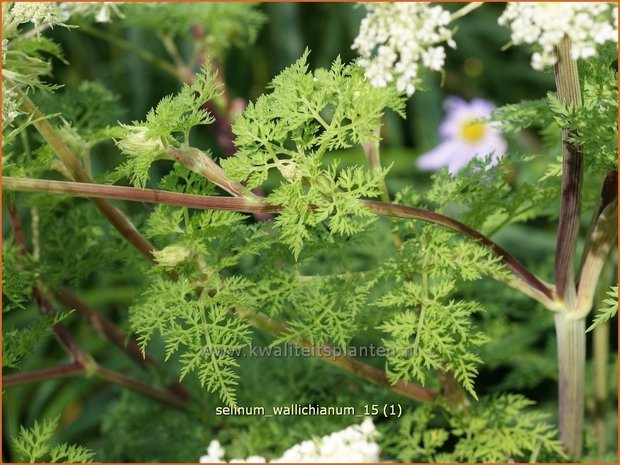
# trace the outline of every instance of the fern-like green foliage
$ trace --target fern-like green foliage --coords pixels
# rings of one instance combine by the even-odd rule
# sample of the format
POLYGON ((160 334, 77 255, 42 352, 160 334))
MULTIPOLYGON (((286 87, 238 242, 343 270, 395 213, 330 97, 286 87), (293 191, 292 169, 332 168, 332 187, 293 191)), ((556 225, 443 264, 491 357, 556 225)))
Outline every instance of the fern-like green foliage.
POLYGON ((588 332, 594 329, 605 322, 608 321, 616 315, 618 310, 618 286, 612 286, 607 293, 608 298, 603 300, 603 303, 607 306, 598 310, 592 323, 590 327, 585 331, 588 332))
POLYGON ((451 216, 455 216, 465 223, 486 234, 492 234, 509 224, 526 222, 540 216, 547 215, 551 209, 560 191, 559 178, 549 176, 532 180, 511 180, 515 167, 522 168, 535 160, 536 156, 509 155, 501 159, 494 167, 488 168, 491 158, 474 159, 465 167, 456 174, 450 175, 447 170, 443 169, 432 175, 433 185, 426 195, 427 204, 451 216))
POLYGON ((582 83, 582 106, 576 108, 562 104, 553 93, 548 94, 549 106, 555 120, 561 127, 570 131, 569 141, 579 145, 583 148, 586 167, 598 173, 606 173, 617 168, 617 134, 618 96, 616 67, 613 63, 616 59, 614 46, 613 51, 609 48, 602 56, 601 61, 586 61, 581 69, 582 83))
POLYGON ((41 343, 46 336, 50 334, 50 329, 56 324, 64 320, 69 314, 65 313, 52 316, 44 316, 27 326, 22 328, 16 328, 11 325, 3 329, 2 348, 2 367, 18 368, 22 358, 31 352, 36 345, 41 343))
POLYGON ((3 242, 2 261, 2 295, 3 313, 16 309, 23 309, 25 305, 30 299, 35 280, 35 275, 32 268, 32 259, 27 255, 22 255, 20 247, 16 244, 14 240, 8 239, 3 242))
MULTIPOLYGON (((286 305, 289 309, 290 316, 288 333, 273 342, 273 344, 304 338, 314 345, 328 344, 344 349, 359 328, 358 317, 367 307, 369 291, 374 283, 362 274, 357 276, 317 276, 305 281, 291 282, 292 286, 288 288, 281 288, 277 297, 286 296, 286 305)), ((261 296, 262 303, 267 308, 271 308, 271 301, 269 297, 261 296)))
POLYGON ((35 421, 32 428, 27 428, 21 427, 18 435, 12 439, 13 450, 17 454, 15 462, 24 462, 79 463, 92 462, 94 456, 94 452, 82 446, 63 444, 53 444, 53 437, 58 425, 59 417, 52 419, 45 419, 41 422, 35 421))
POLYGON ((388 447, 395 452, 398 458, 405 462, 442 462, 473 463, 523 461, 537 461, 538 456, 549 457, 554 461, 564 456, 555 428, 546 422, 547 414, 528 409, 535 403, 521 395, 508 394, 486 397, 457 412, 451 411, 445 422, 442 418, 445 413, 442 407, 431 404, 424 405, 407 414, 401 419, 398 433, 385 440, 388 447))
POLYGON ((209 44, 210 48, 216 47, 218 51, 226 49, 232 46, 240 46, 253 43, 256 39, 258 33, 266 18, 264 14, 258 10, 257 4, 247 3, 238 3, 217 2, 213 3, 200 3, 184 4, 182 9, 172 3, 126 4, 121 7, 125 17, 124 24, 137 26, 156 31, 160 34, 175 36, 180 36, 189 32, 192 26, 198 24, 203 27, 207 35, 205 39, 209 44))
MULTIPOLYGON (((148 219, 146 232, 149 237, 167 246, 183 247, 186 252, 181 252, 185 257, 171 265, 171 258, 160 254, 157 259, 162 266, 176 267, 193 280, 203 279, 202 275, 208 267, 209 273, 218 273, 225 270, 229 270, 237 265, 244 255, 253 255, 270 246, 265 234, 261 232, 261 225, 246 225, 247 215, 225 211, 198 211, 190 212, 188 209, 159 205, 148 219), (169 265, 162 265, 165 261, 169 265)), ((165 189, 184 193, 203 195, 215 194, 214 186, 204 178, 190 171, 182 165, 176 164, 171 172, 161 180, 160 186, 165 189)))
POLYGON ((179 359, 182 366, 180 374, 181 379, 191 372, 196 373, 202 385, 212 392, 216 392, 225 403, 234 406, 236 397, 234 389, 237 383, 238 376, 234 370, 238 365, 234 355, 249 344, 249 330, 247 324, 229 313, 235 308, 243 308, 252 304, 246 290, 250 283, 242 278, 220 279, 214 276, 208 288, 213 289, 212 296, 207 291, 197 294, 196 287, 183 277, 176 282, 157 276, 151 283, 143 295, 141 303, 130 308, 130 322, 132 329, 138 334, 138 341, 143 351, 155 334, 160 334, 166 345, 166 360, 179 352, 179 359))
MULTIPOLYGON (((37 260, 22 254, 11 238, 3 242, 3 311, 17 318, 3 330, 3 363, 9 374, 64 315, 21 321, 32 308, 32 289, 39 280, 52 290, 59 284, 99 286, 121 295, 138 282, 142 292, 131 302, 112 296, 130 308, 128 326, 144 353, 160 349, 168 363, 162 370, 127 373, 159 387, 170 385, 165 369, 171 367, 192 396, 182 413, 126 389, 111 403, 102 424, 104 459, 120 461, 195 460, 211 439, 218 437, 234 454, 275 456, 296 442, 350 423, 350 418, 274 418, 267 428, 253 417, 209 415, 215 397, 227 405, 283 405, 293 402, 354 406, 360 414, 369 399, 384 404, 402 404, 405 416, 376 423, 398 434, 383 434, 385 457, 409 461, 472 462, 565 459, 542 409, 521 395, 480 396, 476 385, 485 382, 484 391, 534 389, 557 377, 550 311, 533 319, 531 298, 487 284, 487 275, 506 281, 510 275, 497 257, 479 243, 441 227, 419 221, 378 218, 361 201, 381 196, 389 169, 369 170, 362 150, 379 143, 382 120, 388 110, 402 116, 405 102, 392 87, 372 88, 358 64, 345 64, 338 57, 328 69, 309 70, 307 53, 273 79, 266 93, 248 106, 232 125, 236 155, 220 161, 226 176, 240 184, 230 191, 250 195, 250 189, 261 187, 268 203, 283 207, 271 221, 253 221, 253 216, 229 211, 206 211, 162 205, 123 205, 123 210, 154 245, 154 264, 139 258, 88 201, 28 193, 33 221, 24 221, 27 235, 38 225, 37 260), (386 358, 369 356, 368 365, 384 367, 390 382, 420 383, 440 393, 438 402, 418 407, 396 393, 313 358, 243 357, 251 343, 264 348, 287 344, 346 350, 352 343, 386 349, 386 358), (444 374, 457 380, 469 400, 456 404, 440 391, 444 374), (155 418, 162 420, 145 434, 144 425, 155 418), (268 331, 253 335, 249 323, 268 331), (351 156, 346 167, 336 159, 351 156)), ((156 34, 171 54, 192 68, 207 49, 210 55, 193 83, 164 98, 140 121, 118 125, 121 99, 98 83, 82 82, 77 89, 48 94, 53 58, 63 61, 60 46, 33 31, 22 37, 29 18, 11 25, 11 5, 3 4, 4 78, 3 96, 4 174, 34 178, 47 177, 52 169, 70 178, 51 148, 33 131, 21 132, 34 121, 20 110, 19 90, 23 90, 52 122, 54 132, 96 179, 128 179, 135 187, 146 187, 155 160, 175 162, 156 184, 161 190, 206 196, 218 195, 218 188, 204 176, 219 170, 203 149, 195 148, 197 127, 215 122, 207 107, 224 108, 223 81, 211 69, 224 63, 230 47, 253 43, 265 18, 256 4, 216 3, 118 5, 116 22, 147 29, 146 41, 156 34), (97 170, 107 162, 88 163, 94 145, 111 138, 126 159, 111 175, 97 170)), ((395 196, 396 203, 442 212, 490 236, 509 224, 514 232, 533 219, 553 219, 560 190, 562 129, 569 129, 571 141, 583 146, 587 168, 598 174, 616 169, 617 107, 616 74, 612 46, 597 63, 581 65, 583 108, 563 106, 554 96, 500 107, 493 116, 505 132, 540 131, 542 154, 508 154, 500 160, 476 159, 454 175, 443 169, 432 176, 428 192, 411 183, 411 164, 402 163, 409 185, 395 196)), ((17 461, 89 461, 94 455, 82 447, 52 444, 58 419, 38 422, 12 439, 17 461)), ((589 330, 618 312, 615 286, 589 330)), ((105 366, 115 366, 118 360, 91 343, 83 345, 105 366)), ((535 241, 528 235, 528 247, 505 247, 518 254, 528 253, 535 241)), ((536 256, 538 275, 544 273, 546 249, 536 256)), ((99 7, 87 7, 82 13, 90 17, 99 7)), ((38 5, 59 13, 56 3, 38 5)), ((597 187, 585 186, 585 200, 597 187)), ((231 93, 246 91, 231 84, 231 93)))
POLYGON ((391 289, 377 300, 376 305, 391 314, 380 327, 386 335, 383 341, 388 353, 387 362, 388 374, 391 380, 419 381, 424 384, 430 369, 436 369, 453 372, 456 378, 471 395, 475 398, 474 381, 480 361, 475 349, 489 340, 476 326, 472 317, 483 310, 477 302, 452 299, 458 279, 475 280, 489 274, 499 276, 506 272, 496 259, 489 256, 488 250, 472 242, 461 239, 455 240, 451 232, 429 225, 419 229, 414 237, 403 244, 402 253, 385 263, 380 273, 392 283, 391 289))
POLYGON ((549 108, 547 99, 540 99, 536 100, 523 100, 518 103, 505 105, 494 110, 492 116, 493 121, 500 127, 503 132, 514 133, 533 127, 546 127, 552 122, 553 118, 549 108))
MULTIPOLYGON (((581 93, 583 102, 579 108, 568 106, 560 102, 554 93, 548 93, 547 98, 531 101, 522 101, 516 104, 503 106, 494 111, 493 118, 505 132, 516 132, 531 128, 549 128, 552 122, 570 131, 569 141, 582 146, 586 163, 586 168, 598 173, 603 173, 617 169, 617 126, 616 121, 618 112, 617 67, 614 63, 617 58, 616 46, 604 46, 597 59, 580 61, 581 93)), ((553 143, 557 144, 557 138, 560 133, 554 125, 551 132, 555 135, 553 143)), ((547 150, 548 144, 544 144, 547 150)))
POLYGON ((307 51, 296 63, 286 69, 271 82, 272 92, 251 103, 233 125, 238 151, 234 159, 221 160, 224 170, 231 179, 247 183, 248 187, 256 187, 265 182, 272 171, 280 173, 281 184, 269 195, 269 202, 284 205, 285 209, 276 220, 282 239, 298 258, 305 241, 310 238, 310 231, 325 221, 332 232, 343 235, 351 235, 364 229, 370 219, 370 213, 357 201, 361 198, 379 196, 379 184, 387 172, 373 173, 359 166, 338 171, 336 163, 325 168, 323 158, 327 152, 376 141, 381 116, 388 107, 400 113, 403 108, 403 101, 393 90, 372 88, 364 78, 362 70, 354 65, 344 65, 338 58, 329 70, 308 71, 307 51))
MULTIPOLYGON (((76 89, 65 88, 52 94, 48 93, 38 94, 35 102, 41 111, 45 114, 59 113, 64 121, 68 122, 75 131, 83 138, 92 143, 105 134, 104 129, 111 125, 115 125, 124 113, 119 101, 119 96, 115 94, 98 82, 90 81, 82 81, 76 89)), ((81 151, 74 151, 79 155, 81 151)))
POLYGON ((24 89, 52 90, 58 87, 44 81, 44 78, 50 76, 52 70, 51 57, 55 58, 65 63, 60 46, 50 39, 37 34, 31 34, 27 36, 23 34, 28 28, 32 32, 31 26, 38 28, 43 25, 49 26, 60 25, 65 26, 61 9, 54 2, 40 3, 28 5, 5 2, 2 5, 2 35, 3 40, 2 65, 3 69, 2 82, 3 117, 2 125, 3 131, 3 149, 9 145, 17 133, 24 129, 32 120, 15 122, 15 119, 23 114, 19 107, 21 100, 11 85, 16 85, 24 89), (5 132, 5 128, 15 128, 10 132, 5 132))
MULTIPOLYGON (((486 311, 480 315, 480 327, 491 340, 480 349, 480 356, 485 364, 481 367, 482 375, 500 369, 506 375, 493 378, 498 392, 513 392, 532 389, 544 383, 557 383, 558 369, 556 357, 557 350, 555 338, 550 337, 554 328, 554 321, 552 313, 543 311, 542 306, 532 306, 531 300, 526 296, 519 294, 508 288, 498 288, 495 282, 488 280, 470 282, 467 286, 460 286, 461 298, 468 299, 478 299, 486 311), (511 357, 506 357, 507 352, 511 357)), ((551 270, 554 264, 550 256, 548 265, 551 270)), ((541 255, 535 250, 531 250, 534 256, 541 255)))
POLYGON ((213 122, 213 118, 204 105, 218 95, 220 91, 210 67, 205 65, 192 84, 184 84, 180 92, 173 96, 166 96, 147 115, 145 121, 136 121, 125 127, 124 133, 117 139, 117 144, 121 151, 129 157, 126 162, 117 168, 110 179, 115 180, 127 176, 135 186, 144 187, 149 177, 149 168, 155 160, 163 158, 174 159, 167 150, 171 147, 189 147, 191 128, 200 125, 207 125, 213 122))
POLYGON ((134 261, 139 255, 120 235, 116 230, 100 221, 100 214, 86 201, 77 203, 58 198, 52 203, 47 196, 43 195, 32 199, 34 205, 40 209, 40 226, 45 233, 41 235, 40 245, 42 255, 48 259, 40 271, 46 283, 51 286, 62 282, 75 288, 82 285, 99 273, 116 270, 121 266, 131 271, 144 264, 140 261, 134 261), (67 255, 67 250, 74 250, 72 255, 67 255))
POLYGON ((542 451, 552 453, 559 457, 564 457, 562 447, 557 438, 557 432, 553 426, 546 422, 548 415, 539 411, 527 411, 535 403, 521 395, 507 394, 485 398, 482 402, 474 404, 465 414, 453 416, 450 420, 451 431, 459 440, 450 459, 465 462, 494 462, 507 461, 511 458, 523 457, 529 452, 531 461, 542 451))
POLYGON ((66 63, 59 45, 50 39, 40 36, 37 36, 13 41, 6 52, 3 62, 5 69, 3 76, 10 79, 15 82, 28 87, 43 90, 49 90, 58 88, 45 82, 41 79, 50 75, 52 71, 51 58, 55 58, 66 63))
POLYGON ((102 435, 102 443, 96 459, 106 462, 149 463, 156 462, 195 462, 197 453, 201 452, 210 441, 214 433, 204 419, 191 413, 181 411, 130 391, 123 390, 117 400, 106 413, 101 425, 102 435), (148 433, 144 430, 148 424, 148 433))
MULTIPOLYGON (((2 84, 2 127, 3 135, 2 140, 3 156, 7 154, 17 135, 35 121, 34 117, 25 115, 21 108, 22 100, 17 89, 26 90, 51 91, 59 87, 44 81, 52 72, 51 57, 64 61, 60 47, 52 40, 39 36, 27 38, 12 37, 18 30, 11 31, 11 16, 7 11, 6 3, 3 3, 3 50, 2 65, 3 69, 2 84)), ((46 115, 46 119, 54 115, 46 115)))

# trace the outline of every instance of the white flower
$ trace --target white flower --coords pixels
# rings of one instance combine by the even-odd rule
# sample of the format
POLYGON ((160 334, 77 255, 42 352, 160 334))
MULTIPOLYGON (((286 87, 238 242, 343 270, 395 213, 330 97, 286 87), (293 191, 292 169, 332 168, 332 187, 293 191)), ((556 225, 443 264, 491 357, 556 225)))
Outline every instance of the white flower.
POLYGON ((119 18, 125 18, 119 7, 124 2, 61 2, 60 6, 68 17, 71 16, 94 17, 95 21, 99 23, 104 23, 111 22, 113 14, 119 18))
POLYGON ((360 432, 366 437, 374 437, 377 433, 376 429, 371 417, 365 417, 362 423, 359 428, 360 428, 360 432))
POLYGON ((108 5, 104 4, 99 10, 95 16, 95 21, 101 23, 105 23, 110 22, 110 13, 108 5))
POLYGON ((10 10, 9 16, 10 20, 16 24, 20 24, 29 22, 33 23, 35 27, 45 24, 56 25, 62 25, 67 18, 66 16, 56 3, 52 2, 16 2, 10 10))
POLYGON ((440 71, 443 67, 445 59, 445 49, 440 44, 444 42, 454 49, 456 45, 452 38, 452 31, 446 27, 450 22, 450 13, 439 6, 426 3, 401 2, 397 3, 370 3, 365 5, 368 13, 361 23, 359 33, 352 46, 362 57, 358 62, 365 70, 365 76, 374 87, 384 87, 394 81, 398 91, 411 97, 419 83, 418 72, 420 64, 434 71, 440 71))
POLYGON ((95 16, 95 21, 100 23, 104 23, 111 22, 111 13, 114 12, 119 18, 124 18, 124 16, 120 10, 119 11, 118 5, 113 2, 103 2, 100 4, 95 3, 95 5, 101 5, 95 16))
POLYGON ((266 463, 266 459, 264 457, 258 456, 250 456, 244 460, 242 459, 231 459, 229 463, 266 463))
MULTIPOLYGON (((312 440, 306 440, 287 449, 280 458, 273 460, 269 463, 347 463, 371 463, 379 461, 380 447, 375 441, 378 435, 371 418, 367 416, 361 425, 353 425, 343 430, 312 440)), ((207 455, 200 458, 200 463, 213 463, 223 461, 224 451, 218 441, 212 441, 207 451, 207 455)), ((266 463, 265 457, 251 456, 246 459, 234 459, 229 463, 266 463)))
POLYGON ((218 440, 212 440, 207 449, 207 455, 201 456, 200 459, 200 463, 217 463, 223 461, 223 457, 225 452, 218 440))
POLYGON ((440 71, 443 67, 446 55, 443 47, 436 47, 434 48, 430 48, 423 53, 422 57, 424 65, 430 69, 436 71, 440 71))
POLYGON ((609 42, 617 43, 618 37, 617 7, 610 3, 592 2, 570 2, 548 3, 534 2, 532 3, 509 3, 498 21, 500 25, 509 25, 511 30, 511 36, 513 44, 537 44, 537 50, 532 56, 531 64, 534 69, 541 70, 556 63, 554 49, 566 34, 571 40, 571 54, 574 59, 589 58, 596 55, 596 46, 609 42))
POLYGON ((439 129, 440 134, 444 141, 434 149, 417 159, 416 164, 419 169, 432 171, 447 166, 450 173, 455 173, 467 164, 473 157, 485 157, 492 154, 492 165, 505 154, 507 145, 500 132, 491 124, 479 120, 490 117, 494 107, 491 103, 481 99, 475 99, 469 103, 457 97, 448 97, 444 104, 447 114, 439 129))

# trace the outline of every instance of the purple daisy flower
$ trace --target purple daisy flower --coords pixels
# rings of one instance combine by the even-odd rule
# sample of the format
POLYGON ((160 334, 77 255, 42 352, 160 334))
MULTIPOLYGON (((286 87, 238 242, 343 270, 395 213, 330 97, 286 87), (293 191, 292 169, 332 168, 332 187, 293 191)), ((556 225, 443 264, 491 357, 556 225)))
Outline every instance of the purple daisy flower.
POLYGON ((485 157, 492 154, 492 160, 490 166, 494 165, 504 154, 507 148, 507 144, 500 132, 492 123, 483 122, 479 120, 490 117, 495 105, 483 99, 474 99, 470 103, 457 97, 446 97, 444 107, 447 113, 439 128, 439 133, 444 141, 434 149, 417 158, 416 165, 420 170, 435 171, 447 165, 449 173, 455 173, 475 157, 485 157))

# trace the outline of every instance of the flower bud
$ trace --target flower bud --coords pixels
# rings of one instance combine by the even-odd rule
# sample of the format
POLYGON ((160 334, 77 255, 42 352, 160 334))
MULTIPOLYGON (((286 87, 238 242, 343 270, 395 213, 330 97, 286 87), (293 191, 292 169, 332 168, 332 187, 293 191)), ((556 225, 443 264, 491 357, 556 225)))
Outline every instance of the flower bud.
POLYGON ((161 140, 157 138, 148 137, 148 128, 143 126, 124 126, 127 130, 125 137, 117 141, 117 145, 122 152, 130 156, 141 156, 146 154, 150 154, 164 152, 165 148, 161 140))
POLYGON ((190 257, 191 253, 190 249, 185 246, 181 245, 170 245, 159 251, 154 251, 153 254, 157 263, 164 267, 173 267, 186 260, 190 257))
POLYGON ((280 172, 285 179, 290 182, 294 182, 299 181, 302 177, 302 173, 295 163, 290 163, 279 167, 280 172))

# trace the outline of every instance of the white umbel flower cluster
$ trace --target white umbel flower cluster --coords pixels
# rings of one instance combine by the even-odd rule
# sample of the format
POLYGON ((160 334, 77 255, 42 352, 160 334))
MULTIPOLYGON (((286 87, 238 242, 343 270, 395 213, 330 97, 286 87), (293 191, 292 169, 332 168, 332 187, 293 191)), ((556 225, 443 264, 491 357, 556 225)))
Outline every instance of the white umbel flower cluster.
POLYGON ((56 2, 19 2, 14 4, 10 11, 10 19, 19 24, 31 22, 37 27, 43 24, 48 24, 52 25, 61 24, 67 19, 56 2))
POLYGON ((45 25, 52 26, 59 25, 64 26, 66 21, 75 16, 89 17, 93 17, 97 23, 110 22, 113 16, 125 18, 119 7, 123 2, 23 2, 15 2, 10 8, 3 8, 3 33, 5 34, 19 25, 27 23, 31 23, 37 28, 45 25))
POLYGON ((618 8, 614 4, 597 2, 576 2, 540 3, 533 3, 509 3, 497 22, 501 25, 509 26, 511 30, 511 36, 513 44, 537 44, 541 48, 532 55, 531 64, 534 69, 541 70, 556 63, 554 48, 566 34, 571 40, 571 51, 573 59, 588 58, 596 55, 596 47, 607 42, 618 42, 618 8))
MULTIPOLYGON (((282 457, 271 461, 270 463, 374 463, 379 462, 380 449, 375 440, 378 435, 371 417, 367 417, 360 425, 353 425, 343 430, 322 437, 318 439, 308 440, 296 445, 285 451, 282 457)), ((213 440, 207 449, 207 455, 200 457, 200 463, 214 463, 223 462, 225 452, 218 440, 213 440)), ((266 458, 259 456, 252 456, 245 459, 232 459, 229 463, 266 463, 266 458)))
POLYGON ((440 44, 444 43, 453 48, 457 47, 447 26, 451 20, 450 13, 440 6, 414 2, 380 3, 365 4, 368 13, 361 23, 359 33, 352 46, 362 57, 359 62, 365 69, 365 75, 374 87, 384 87, 393 81, 398 91, 411 97, 419 83, 418 73, 419 67, 423 66, 434 71, 439 71, 443 68, 446 56, 444 47, 440 44))

